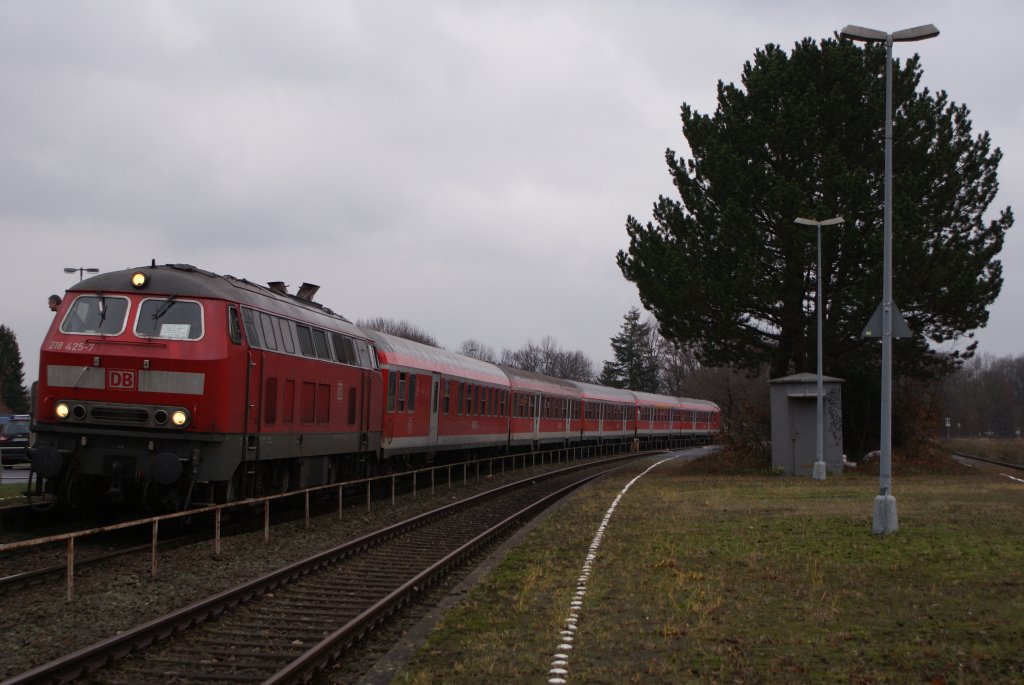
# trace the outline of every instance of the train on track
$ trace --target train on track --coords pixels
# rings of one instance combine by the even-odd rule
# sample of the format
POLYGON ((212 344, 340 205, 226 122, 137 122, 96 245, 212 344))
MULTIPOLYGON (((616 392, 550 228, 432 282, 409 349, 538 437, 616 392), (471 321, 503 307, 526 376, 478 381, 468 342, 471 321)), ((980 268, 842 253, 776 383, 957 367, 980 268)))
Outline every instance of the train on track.
POLYGON ((483 455, 544 447, 677 438, 697 444, 711 441, 719 429, 720 409, 712 402, 636 392, 559 379, 486 362, 360 327, 313 300, 317 287, 306 283, 293 295, 281 281, 263 285, 181 264, 155 265, 96 275, 69 289, 41 346, 39 380, 34 389, 32 469, 50 498, 71 507, 90 502, 125 502, 156 510, 179 509, 304 488, 431 461, 441 454, 483 455))

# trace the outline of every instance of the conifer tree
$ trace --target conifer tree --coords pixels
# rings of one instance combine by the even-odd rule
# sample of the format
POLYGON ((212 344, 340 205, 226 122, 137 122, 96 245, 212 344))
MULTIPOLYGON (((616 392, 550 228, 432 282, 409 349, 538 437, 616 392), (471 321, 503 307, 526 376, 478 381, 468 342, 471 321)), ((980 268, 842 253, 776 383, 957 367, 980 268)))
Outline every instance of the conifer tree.
MULTIPOLYGON (((744 65, 740 86, 718 82, 718 109, 709 116, 682 105, 683 132, 692 158, 679 158, 669 149, 665 157, 680 199, 658 198, 650 223, 627 218, 628 247, 616 258, 625 277, 637 285, 644 306, 655 315, 663 336, 698 353, 702 365, 769 366, 773 376, 815 369, 815 293, 819 276, 824 280, 824 372, 842 377, 869 379, 877 374, 878 346, 859 335, 881 300, 884 166, 884 46, 804 39, 790 54, 770 44, 744 65), (798 216, 822 219, 843 215, 846 224, 823 231, 823 274, 816 274, 816 230, 793 223, 798 216)), ((988 221, 984 218, 996 194, 1000 149, 992 149, 988 134, 973 135, 968 108, 949 101, 946 93, 919 89, 922 72, 917 55, 893 67, 894 139, 893 220, 894 300, 916 336, 896 342, 895 360, 899 374, 929 375, 947 369, 974 353, 973 332, 983 325, 1003 282, 999 254, 1014 217, 1008 207, 988 221), (952 353, 936 354, 934 348, 959 340, 968 343, 952 353)))
POLYGON ((0 393, 5 404, 16 413, 29 413, 29 395, 24 383, 24 376, 23 363, 15 334, 5 325, 0 325, 0 393))
POLYGON ((659 392, 659 346, 660 338, 655 327, 651 321, 641 321, 641 311, 634 306, 626 314, 619 334, 611 338, 614 360, 604 362, 598 383, 607 386, 647 392, 659 392))

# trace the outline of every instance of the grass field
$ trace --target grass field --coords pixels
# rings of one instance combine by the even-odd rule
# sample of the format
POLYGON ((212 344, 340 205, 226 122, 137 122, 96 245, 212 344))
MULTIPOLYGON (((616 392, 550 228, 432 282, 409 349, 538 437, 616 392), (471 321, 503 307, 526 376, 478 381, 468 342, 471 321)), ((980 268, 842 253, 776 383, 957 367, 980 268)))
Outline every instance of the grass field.
MULTIPOLYGON (((933 476, 917 468, 904 474, 894 460, 893 486, 898 505, 900 531, 887 537, 871 534, 873 500, 878 491, 878 475, 849 473, 818 482, 807 478, 714 474, 697 465, 673 461, 660 465, 632 486, 614 512, 594 562, 564 678, 573 683, 1024 683, 1024 485, 952 466, 933 476)), ((609 505, 637 469, 582 490, 534 530, 450 613, 394 683, 545 683, 590 543, 609 505)))
POLYGON ((11 497, 20 497, 25 489, 25 483, 5 483, 0 483, 0 499, 11 497))

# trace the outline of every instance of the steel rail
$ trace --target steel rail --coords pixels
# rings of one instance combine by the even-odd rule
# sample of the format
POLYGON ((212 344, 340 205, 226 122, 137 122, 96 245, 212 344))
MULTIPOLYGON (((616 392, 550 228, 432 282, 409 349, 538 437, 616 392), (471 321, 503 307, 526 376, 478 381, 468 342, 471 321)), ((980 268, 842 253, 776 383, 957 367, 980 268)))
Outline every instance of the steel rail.
POLYGON ((607 471, 590 475, 543 498, 514 513, 425 569, 316 645, 273 676, 264 681, 262 685, 287 685, 292 683, 307 682, 322 669, 337 660, 344 651, 356 643, 378 624, 417 594, 439 580, 522 520, 527 519, 579 487, 602 475, 607 471))
MULTIPOLYGON (((271 592, 337 561, 353 556, 382 542, 433 521, 447 517, 486 499, 524 487, 532 483, 592 467, 596 464, 582 464, 546 474, 533 476, 453 503, 362 536, 271 572, 238 586, 215 594, 175 611, 36 667, 3 681, 0 685, 24 685, 46 683, 66 683, 106 666, 113 661, 178 632, 186 631, 249 600, 271 592)), ((354 635, 364 631, 380 616, 394 610, 395 602, 390 607, 375 606, 324 640, 314 654, 303 655, 294 666, 296 673, 311 673, 324 663, 322 656, 337 652, 354 635)), ((606 460, 601 463, 608 464, 638 456, 634 454, 606 460)), ((507 525, 507 520, 498 526, 507 525)))
POLYGON ((960 457, 974 460, 1017 470, 1024 471, 1024 465, 1010 463, 967 454, 953 451, 952 455, 956 457, 960 457))

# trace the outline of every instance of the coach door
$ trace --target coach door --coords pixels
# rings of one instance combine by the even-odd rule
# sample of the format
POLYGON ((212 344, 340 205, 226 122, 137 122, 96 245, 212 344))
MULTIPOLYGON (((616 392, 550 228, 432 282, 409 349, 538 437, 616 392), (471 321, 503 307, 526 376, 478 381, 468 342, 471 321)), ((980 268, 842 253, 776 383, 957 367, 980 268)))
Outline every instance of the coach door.
POLYGON ((540 438, 540 423, 543 410, 543 400, 542 396, 538 394, 532 395, 533 423, 533 434, 532 438, 535 446, 536 447, 540 438))
POLYGON ((441 380, 439 374, 435 373, 432 375, 428 442, 428 458, 432 457, 436 450, 438 439, 439 406, 440 386, 441 380))

